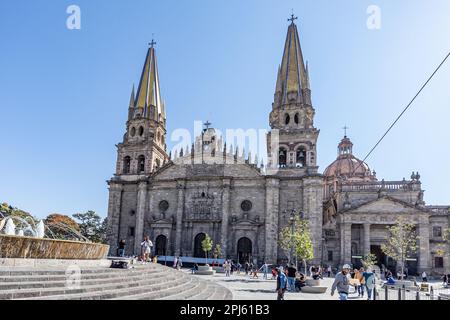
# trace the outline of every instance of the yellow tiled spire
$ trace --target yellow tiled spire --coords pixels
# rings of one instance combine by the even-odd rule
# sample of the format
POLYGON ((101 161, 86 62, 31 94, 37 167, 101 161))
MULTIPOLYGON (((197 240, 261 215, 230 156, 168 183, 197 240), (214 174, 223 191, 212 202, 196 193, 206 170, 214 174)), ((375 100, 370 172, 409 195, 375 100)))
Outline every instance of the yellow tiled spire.
POLYGON ((158 121, 160 117, 164 117, 164 112, 160 92, 159 77, 155 50, 153 46, 156 42, 152 41, 151 46, 148 50, 140 81, 139 84, 135 101, 135 105, 136 113, 139 113, 142 117, 151 118, 158 121))
POLYGON ((292 102, 290 97, 296 97, 296 102, 302 102, 303 90, 305 89, 309 89, 309 81, 307 71, 305 67, 302 50, 300 44, 299 36, 296 24, 294 22, 295 18, 292 16, 290 25, 289 25, 284 49, 282 61, 278 74, 276 92, 281 99, 280 103, 283 104, 290 102, 292 102), (292 95, 292 93, 297 93, 297 95, 292 95))

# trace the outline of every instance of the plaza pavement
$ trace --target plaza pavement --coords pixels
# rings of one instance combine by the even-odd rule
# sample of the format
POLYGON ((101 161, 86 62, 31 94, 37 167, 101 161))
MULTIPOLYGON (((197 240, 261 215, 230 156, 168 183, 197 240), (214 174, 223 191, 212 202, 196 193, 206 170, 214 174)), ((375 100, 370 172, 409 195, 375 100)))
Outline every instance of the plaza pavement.
MULTIPOLYGON (((258 274, 259 278, 258 279, 254 279, 244 273, 239 274, 234 273, 231 277, 226 277, 224 273, 217 273, 213 276, 197 275, 194 276, 207 280, 215 282, 231 290, 233 296, 233 300, 276 300, 277 296, 275 291, 276 285, 276 280, 266 280, 262 279, 263 273, 258 274)), ((338 300, 339 296, 336 291, 335 296, 331 296, 331 288, 334 278, 325 278, 321 281, 320 286, 324 286, 328 288, 324 294, 313 294, 298 292, 285 292, 285 300, 338 300)), ((349 296, 349 300, 354 300, 363 301, 367 300, 367 295, 365 294, 364 298, 359 298, 351 287, 349 296)), ((429 281, 429 284, 433 285, 436 287, 441 287, 439 280, 429 281)), ((191 270, 183 270, 183 272, 191 273, 191 270)), ((269 279, 271 279, 271 274, 269 274, 269 279)))

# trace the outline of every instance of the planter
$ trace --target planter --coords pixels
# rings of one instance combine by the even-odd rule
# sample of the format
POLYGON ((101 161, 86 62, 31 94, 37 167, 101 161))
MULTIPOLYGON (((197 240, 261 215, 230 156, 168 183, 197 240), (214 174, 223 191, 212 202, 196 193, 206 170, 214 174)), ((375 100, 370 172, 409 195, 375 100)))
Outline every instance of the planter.
POLYGON ((197 272, 196 270, 196 274, 201 275, 215 275, 216 272, 212 267, 208 266, 199 266, 197 272))

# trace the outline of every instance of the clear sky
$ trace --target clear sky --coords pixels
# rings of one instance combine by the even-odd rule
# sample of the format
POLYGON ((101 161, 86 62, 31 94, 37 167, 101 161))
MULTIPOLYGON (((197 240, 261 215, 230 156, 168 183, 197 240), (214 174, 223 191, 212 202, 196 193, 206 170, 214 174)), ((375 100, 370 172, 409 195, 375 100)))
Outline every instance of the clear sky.
MULTIPOLYGON (((450 0, 342 0, 287 1, 271 0, 244 0, 212 1, 202 0, 118 1, 96 0, 49 1, 1 0, 0 5, 0 130, 0 199, 42 217, 54 212, 72 214, 92 209, 105 217, 107 210, 108 191, 106 181, 115 172, 116 145, 123 137, 132 83, 138 82, 149 41, 155 35, 162 94, 166 102, 169 135, 176 128, 193 129, 194 120, 210 120, 216 128, 268 128, 268 119, 275 87, 277 69, 280 62, 291 9, 299 16, 298 24, 304 56, 309 62, 313 101, 316 112, 315 124, 321 131, 318 144, 318 160, 321 171, 336 158, 337 144, 342 137, 344 124, 350 127, 348 134, 354 143, 354 153, 362 158, 406 105, 450 49, 450 0), (66 8, 73 3, 81 8, 81 30, 68 30, 66 8), (381 29, 372 30, 367 27, 367 7, 377 5, 381 11, 381 29)), ((412 170, 420 172, 427 204, 450 204, 450 133, 448 129, 450 116, 450 60, 367 162, 380 179, 395 180, 408 179, 412 170)))

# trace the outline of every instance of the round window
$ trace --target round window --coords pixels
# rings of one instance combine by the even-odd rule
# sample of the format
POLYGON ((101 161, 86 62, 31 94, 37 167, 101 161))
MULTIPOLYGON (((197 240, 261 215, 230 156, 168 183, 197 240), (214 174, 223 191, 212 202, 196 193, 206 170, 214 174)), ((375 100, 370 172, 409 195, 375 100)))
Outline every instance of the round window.
POLYGON ((164 200, 160 202, 159 205, 159 209, 163 212, 167 211, 169 207, 169 203, 165 200, 164 200))
POLYGON ((132 137, 134 137, 136 133, 136 128, 134 127, 133 126, 130 133, 132 137))
POLYGON ((246 200, 241 203, 241 208, 242 210, 247 212, 251 210, 252 208, 252 202, 248 200, 246 200))

